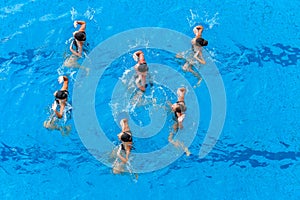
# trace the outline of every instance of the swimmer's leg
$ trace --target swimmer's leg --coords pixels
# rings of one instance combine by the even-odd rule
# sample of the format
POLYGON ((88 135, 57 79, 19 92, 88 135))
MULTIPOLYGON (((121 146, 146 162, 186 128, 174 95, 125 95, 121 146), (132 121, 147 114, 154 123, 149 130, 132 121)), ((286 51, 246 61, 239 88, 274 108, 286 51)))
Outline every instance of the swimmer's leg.
POLYGON ((124 172, 124 164, 121 162, 116 161, 114 164, 113 169, 112 169, 114 174, 120 174, 124 172))
POLYGON ((81 69, 86 71, 87 75, 89 75, 90 68, 85 67, 80 65, 78 62, 79 57, 75 56, 76 55, 71 55, 71 56, 67 58, 64 62, 64 66, 71 68, 76 68, 81 69))
POLYGON ((173 126, 173 128, 174 132, 178 132, 179 126, 178 122, 175 122, 173 126))
POLYGON ((177 58, 184 59, 184 57, 188 52, 189 50, 186 51, 177 53, 175 57, 177 58))
POLYGON ((48 121, 44 121, 43 125, 46 129, 53 130, 57 130, 58 128, 57 124, 56 126, 55 123, 55 122, 57 118, 53 115, 52 115, 48 121))
POLYGON ((202 80, 202 79, 201 75, 197 72, 195 71, 191 68, 189 72, 190 72, 198 79, 197 86, 199 86, 202 80))
POLYGON ((71 126, 69 124, 68 126, 60 127, 60 129, 59 129, 63 137, 64 136, 68 136, 69 135, 71 130, 71 126))
POLYGON ((132 167, 129 161, 126 163, 126 167, 129 173, 133 176, 135 182, 136 181, 138 180, 138 174, 133 172, 132 167))
POLYGON ((177 53, 175 57, 178 58, 183 59, 184 57, 184 52, 179 52, 181 53, 177 53))
POLYGON ((184 71, 188 71, 190 67, 190 63, 188 62, 186 62, 182 67, 182 68, 184 71))
POLYGON ((90 68, 79 65, 79 63, 77 63, 77 65, 73 68, 78 68, 82 70, 85 70, 86 72, 87 77, 88 76, 90 71, 90 68))
POLYGON ((143 74, 142 73, 141 82, 142 87, 145 87, 146 85, 146 76, 147 75, 143 74))
POLYGON ((185 152, 187 156, 191 156, 189 155, 191 154, 188 148, 186 147, 185 147, 184 143, 177 140, 178 141, 173 140, 173 138, 174 134, 172 132, 169 134, 168 141, 176 147, 178 148, 179 147, 185 152))
POLYGON ((116 158, 113 164, 113 169, 112 169, 114 174, 120 174, 124 172, 124 164, 123 162, 119 162, 118 159, 118 157, 121 153, 122 147, 120 144, 117 150, 115 156, 116 154, 116 158))
POLYGON ((66 58, 66 60, 64 62, 64 66, 69 67, 73 67, 79 65, 77 61, 78 59, 78 57, 74 55, 69 56, 71 57, 66 58))

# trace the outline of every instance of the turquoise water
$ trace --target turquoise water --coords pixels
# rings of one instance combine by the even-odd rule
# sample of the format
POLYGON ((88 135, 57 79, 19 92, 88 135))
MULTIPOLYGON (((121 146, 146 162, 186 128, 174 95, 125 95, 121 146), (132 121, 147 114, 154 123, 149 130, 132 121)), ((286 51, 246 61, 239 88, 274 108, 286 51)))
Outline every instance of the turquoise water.
MULTIPOLYGON (((144 1, 93 2, 73 1, 2 1, 0 10, 1 26, 0 79, 1 105, 0 120, 1 184, 0 195, 2 199, 112 199, 120 198, 155 199, 299 199, 300 180, 298 160, 300 156, 299 141, 300 93, 298 89, 299 79, 300 38, 299 31, 299 1, 254 1, 238 2, 228 0, 224 2, 198 1, 162 1, 158 2, 144 1), (192 28, 199 23, 205 27, 203 35, 209 42, 207 51, 221 73, 226 92, 227 106, 226 121, 221 135, 212 151, 202 159, 198 157, 210 120, 211 104, 206 82, 193 90, 198 98, 201 117, 197 134, 189 148, 192 154, 188 157, 184 155, 163 169, 148 173, 140 173, 137 181, 130 175, 112 175, 111 169, 94 158, 82 143, 72 117, 66 124, 73 126, 69 136, 63 136, 57 131, 49 131, 43 128, 43 121, 48 118, 53 97, 52 93, 60 87, 56 80, 61 72, 70 76, 70 89, 76 84, 78 69, 71 69, 62 66, 68 53, 69 41, 74 30, 72 22, 78 18, 87 21, 87 33, 90 52, 105 40, 124 31, 142 27, 157 27, 171 29, 193 38, 192 28)), ((107 137, 113 142, 117 143, 116 135, 119 130, 118 126, 113 120, 110 102, 112 88, 122 75, 123 71, 132 67, 133 61, 130 56, 131 48, 128 54, 116 59, 115 63, 108 67, 97 88, 95 109, 101 125, 107 130, 107 137)), ((181 61, 176 60, 172 54, 159 50, 148 49, 145 56, 149 62, 164 64, 177 71, 193 86, 197 81, 192 75, 180 72, 181 61)), ((168 128, 167 124, 159 134, 146 140, 136 137, 134 153, 147 152, 158 149, 167 144, 168 128)), ((138 108, 132 113, 133 121, 146 126, 149 122, 147 114, 140 118, 133 114, 146 114, 145 108, 138 108)), ((158 92, 159 105, 167 98, 174 102, 175 96, 169 92, 165 95, 158 92)), ((111 46, 112 50, 119 46, 111 46)), ((169 114, 167 120, 171 122, 169 114)))

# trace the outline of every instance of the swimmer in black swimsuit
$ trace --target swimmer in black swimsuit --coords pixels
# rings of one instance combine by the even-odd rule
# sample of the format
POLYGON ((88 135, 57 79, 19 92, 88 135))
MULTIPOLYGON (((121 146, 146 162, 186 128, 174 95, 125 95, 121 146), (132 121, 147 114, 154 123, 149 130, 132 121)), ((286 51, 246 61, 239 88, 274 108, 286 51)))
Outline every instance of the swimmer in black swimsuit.
MULTIPOLYGON (((174 117, 175 123, 173 126, 174 131, 177 132, 179 127, 181 130, 183 127, 182 123, 185 117, 185 112, 187 108, 186 107, 184 99, 185 94, 186 90, 185 88, 178 88, 177 92, 178 98, 177 102, 171 105, 171 108, 174 113, 174 117)), ((174 140, 173 138, 174 134, 173 132, 170 132, 168 139, 168 141, 176 147, 180 147, 186 154, 188 156, 191 154, 189 150, 184 144, 184 143, 178 140, 174 140)))
POLYGON ((194 34, 195 34, 195 38, 193 38, 191 42, 192 42, 192 49, 194 54, 194 58, 202 64, 206 64, 206 63, 202 55, 202 47, 208 45, 208 41, 202 38, 203 26, 199 25, 200 26, 196 26, 193 30, 194 34))
POLYGON ((136 51, 133 55, 134 60, 138 63, 134 66, 134 68, 136 71, 137 75, 136 84, 139 89, 144 92, 145 91, 146 83, 146 78, 148 71, 149 70, 146 62, 144 57, 144 53, 141 51, 136 51))
POLYGON ((63 83, 63 84, 62 88, 54 93, 55 99, 54 103, 52 105, 52 109, 54 112, 52 116, 51 116, 49 120, 44 122, 44 127, 51 130, 60 130, 63 135, 67 135, 69 133, 70 129, 70 127, 68 126, 64 127, 58 126, 55 124, 57 118, 62 118, 64 113, 65 108, 66 106, 69 93, 68 90, 68 78, 65 76, 60 76, 58 79, 59 83, 63 83), (60 106, 60 110, 58 112, 57 109, 58 104, 60 106), (56 117, 53 116, 55 115, 56 117))
POLYGON ((120 122, 120 124, 122 128, 122 132, 118 134, 118 137, 121 142, 119 149, 117 153, 117 157, 122 161, 120 162, 115 161, 113 168, 113 173, 117 174, 122 172, 124 171, 123 167, 128 161, 131 149, 132 149, 132 134, 129 127, 127 119, 122 119, 120 122), (125 157, 121 154, 124 154, 125 152, 125 157))
POLYGON ((86 32, 85 34, 86 25, 85 21, 75 21, 74 24, 75 29, 79 23, 79 25, 81 25, 79 30, 73 33, 74 39, 71 44, 70 46, 70 50, 72 53, 72 54, 77 56, 80 57, 82 56, 83 47, 84 43, 86 40, 86 32), (74 51, 73 47, 74 45, 75 49, 74 51))
MULTIPOLYGON (((206 63, 202 55, 202 47, 208 45, 208 41, 202 38, 203 27, 200 25, 195 27, 194 27, 193 31, 195 35, 195 37, 191 40, 192 46, 192 51, 191 55, 187 58, 186 59, 185 57, 186 61, 182 68, 184 71, 191 72, 198 80, 197 85, 200 85, 202 79, 201 75, 197 71, 192 68, 195 67, 196 62, 194 61, 197 61, 202 64, 206 64, 206 63)), ((178 58, 183 58, 184 53, 180 53, 175 56, 178 58)))
POLYGON ((62 88, 54 93, 55 99, 55 101, 52 106, 52 109, 55 113, 58 118, 62 118, 64 110, 67 100, 69 94, 68 89, 68 78, 65 76, 62 77, 63 84, 62 88), (58 104, 59 106, 60 104, 60 108, 59 113, 56 109, 58 104))
POLYGON ((122 150, 125 151, 125 159, 120 153, 118 156, 122 161, 122 162, 126 163, 128 160, 129 155, 131 150, 132 144, 132 135, 128 125, 128 120, 126 119, 122 119, 120 122, 122 128, 122 132, 118 134, 118 137, 119 139, 122 143, 122 150))
POLYGON ((174 113, 174 115, 175 123, 173 127, 175 132, 176 131, 178 130, 178 128, 182 129, 183 127, 182 123, 185 117, 185 112, 187 108, 186 108, 185 104, 184 97, 186 90, 185 88, 179 88, 177 91, 178 98, 177 102, 171 105, 171 108, 174 113))
POLYGON ((86 33, 85 31, 86 27, 86 23, 83 21, 75 21, 74 24, 75 29, 79 23, 80 27, 78 31, 73 32, 73 39, 71 43, 69 48, 72 53, 72 55, 71 56, 67 56, 65 61, 64 62, 64 66, 69 67, 82 69, 86 71, 87 75, 89 74, 89 68, 82 66, 78 63, 78 58, 79 60, 82 56, 83 51, 83 47, 85 43, 86 39, 86 33))

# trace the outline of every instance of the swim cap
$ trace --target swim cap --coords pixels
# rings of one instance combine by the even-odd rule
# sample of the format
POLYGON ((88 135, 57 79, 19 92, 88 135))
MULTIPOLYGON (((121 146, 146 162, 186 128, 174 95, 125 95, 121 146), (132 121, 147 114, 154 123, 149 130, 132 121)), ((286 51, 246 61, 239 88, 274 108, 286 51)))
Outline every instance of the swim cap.
POLYGON ((80 32, 75 33, 74 38, 75 36, 75 40, 76 39, 79 41, 85 41, 86 40, 86 36, 85 32, 84 32, 78 31, 80 32))

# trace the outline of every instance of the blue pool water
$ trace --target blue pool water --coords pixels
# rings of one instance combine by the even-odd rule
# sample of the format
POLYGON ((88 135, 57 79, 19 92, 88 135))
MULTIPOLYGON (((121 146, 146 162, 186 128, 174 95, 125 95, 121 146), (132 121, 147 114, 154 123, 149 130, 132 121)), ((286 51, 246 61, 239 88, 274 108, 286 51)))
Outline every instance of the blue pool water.
MULTIPOLYGON (((115 199, 119 198, 150 199, 300 199, 299 137, 300 95, 299 88, 300 30, 299 1, 295 0, 290 1, 276 0, 272 2, 262 1, 176 1, 96 1, 0 0, 1 35, 0 40, 0 94, 1 111, 0 116, 0 150, 1 154, 0 171, 0 199, 115 199), (110 168, 97 160, 83 144, 78 132, 73 117, 66 122, 73 128, 69 136, 63 136, 57 131, 48 131, 42 125, 49 115, 54 91, 60 87, 56 80, 58 75, 63 73, 71 76, 69 88, 74 88, 80 72, 76 69, 61 67, 68 53, 69 41, 74 30, 73 23, 77 18, 87 21, 88 51, 92 52, 102 42, 119 33, 141 27, 157 27, 171 29, 193 38, 192 28, 199 23, 205 27, 203 35, 209 42, 206 50, 222 76, 226 93, 226 117, 223 130, 212 151, 203 158, 199 158, 199 151, 202 146, 211 118, 211 103, 207 85, 204 80, 199 87, 190 90, 188 94, 196 93, 201 115, 196 135, 189 148, 192 154, 188 157, 183 155, 166 167, 149 173, 140 173, 137 182, 132 175, 113 175, 110 168)), ((121 78, 125 70, 131 69, 134 63, 130 56, 132 49, 128 48, 128 53, 117 58, 105 71, 98 84, 95 97, 95 108, 99 123, 111 141, 117 143, 116 135, 120 130, 113 117, 114 111, 111 96, 113 87, 121 78)), ((168 66, 176 71, 193 86, 197 81, 194 77, 181 71, 182 61, 175 59, 173 54, 160 49, 144 49, 147 61, 168 66)), ((172 116, 166 115, 167 122, 158 135, 145 139, 136 138, 134 153, 144 153, 157 150, 166 145, 172 116)), ((152 122, 148 115, 152 107, 151 102, 135 109, 130 114, 133 122, 143 127, 152 122)), ((174 101, 176 97, 167 88, 162 92, 156 87, 155 97, 161 110, 166 100, 174 101)), ((152 100, 151 91, 145 93, 152 100)), ((185 123, 191 123, 187 116, 185 123)), ((169 77, 174 84, 178 82, 169 77)), ((194 109, 188 108, 191 114, 194 109)), ((112 46, 110 50, 120 46, 112 46)), ((138 41, 132 45, 138 45, 138 41)))

